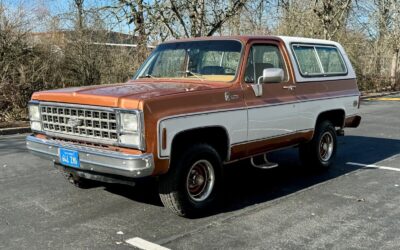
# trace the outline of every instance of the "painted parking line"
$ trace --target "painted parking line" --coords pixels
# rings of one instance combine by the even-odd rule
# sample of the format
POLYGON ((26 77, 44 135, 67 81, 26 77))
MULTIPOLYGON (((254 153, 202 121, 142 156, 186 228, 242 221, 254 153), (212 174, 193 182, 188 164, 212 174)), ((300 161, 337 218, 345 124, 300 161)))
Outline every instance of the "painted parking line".
POLYGON ((345 163, 349 165, 359 166, 367 168, 371 168, 387 170, 395 171, 400 172, 400 168, 389 167, 377 165, 371 164, 365 164, 350 162, 345 163))
POLYGON ((171 250, 169 249, 159 245, 145 240, 138 237, 134 237, 136 238, 133 238, 126 240, 127 243, 131 245, 140 249, 147 250, 171 250))
POLYGON ((365 100, 374 101, 400 101, 400 97, 379 97, 375 98, 368 98, 365 100))

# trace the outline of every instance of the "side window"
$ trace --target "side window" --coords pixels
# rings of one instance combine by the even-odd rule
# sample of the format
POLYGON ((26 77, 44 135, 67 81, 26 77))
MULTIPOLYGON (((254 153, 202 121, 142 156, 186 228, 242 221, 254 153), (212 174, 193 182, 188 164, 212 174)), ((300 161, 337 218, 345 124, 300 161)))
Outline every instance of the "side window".
POLYGON ((336 48, 330 47, 316 47, 316 50, 320 59, 324 72, 325 73, 338 74, 342 73, 346 73, 346 68, 343 61, 341 56, 336 48))
POLYGON ((297 46, 293 46, 294 53, 295 53, 298 64, 299 67, 302 74, 305 75, 321 74, 322 73, 322 69, 320 67, 316 53, 314 47, 306 46, 301 46, 295 45, 297 46))
POLYGON ((292 46, 295 57, 300 71, 303 76, 313 76, 345 74, 348 73, 342 57, 336 47, 323 46, 315 45, 297 45, 292 46))
POLYGON ((274 45, 255 45, 251 47, 251 48, 247 62, 246 70, 245 75, 245 83, 256 83, 258 78, 262 75, 264 69, 269 68, 279 68, 283 69, 285 73, 285 77, 284 81, 286 81, 288 77, 287 78, 287 73, 283 59, 278 47, 274 45))

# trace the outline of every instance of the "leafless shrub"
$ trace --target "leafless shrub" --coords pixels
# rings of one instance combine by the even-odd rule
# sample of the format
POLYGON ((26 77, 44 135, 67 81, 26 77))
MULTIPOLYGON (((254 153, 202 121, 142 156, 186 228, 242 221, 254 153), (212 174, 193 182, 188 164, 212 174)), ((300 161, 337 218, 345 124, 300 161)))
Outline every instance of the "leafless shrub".
POLYGON ((36 34, 31 32, 26 24, 28 18, 22 10, 17 15, 13 14, 0 5, 0 109, 1 113, 0 121, 21 120, 27 119, 26 106, 33 92, 43 90, 63 87, 122 82, 130 78, 142 62, 138 60, 136 48, 115 47, 104 45, 110 33, 104 29, 91 27, 73 31, 65 31, 58 29, 45 33, 36 34))

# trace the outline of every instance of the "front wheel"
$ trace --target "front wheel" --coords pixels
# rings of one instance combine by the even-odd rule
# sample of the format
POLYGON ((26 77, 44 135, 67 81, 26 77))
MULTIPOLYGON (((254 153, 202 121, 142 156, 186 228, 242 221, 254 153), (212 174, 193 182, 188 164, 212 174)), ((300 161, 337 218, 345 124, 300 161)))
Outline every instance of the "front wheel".
POLYGON ((173 163, 169 172, 165 175, 160 177, 159 186, 159 193, 162 203, 173 212, 181 216, 193 216, 207 211, 213 208, 216 203, 221 183, 221 161, 219 156, 215 149, 206 144, 199 144, 191 147, 178 156, 173 163))
POLYGON ((301 160, 304 166, 308 168, 319 169, 326 169, 331 166, 336 155, 337 144, 337 140, 335 128, 330 121, 325 120, 317 124, 316 130, 315 130, 313 138, 311 141, 300 146, 299 151, 301 160))

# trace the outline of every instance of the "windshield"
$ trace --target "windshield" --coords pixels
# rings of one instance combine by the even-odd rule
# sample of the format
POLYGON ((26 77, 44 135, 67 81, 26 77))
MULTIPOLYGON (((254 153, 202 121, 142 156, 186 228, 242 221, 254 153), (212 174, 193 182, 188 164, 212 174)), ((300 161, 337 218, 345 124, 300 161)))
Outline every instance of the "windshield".
POLYGON ((241 54, 241 43, 237 41, 209 41, 180 42, 161 44, 157 48, 146 61, 136 75, 135 78, 189 78, 199 80, 209 80, 227 82, 232 81, 236 76, 241 54))

